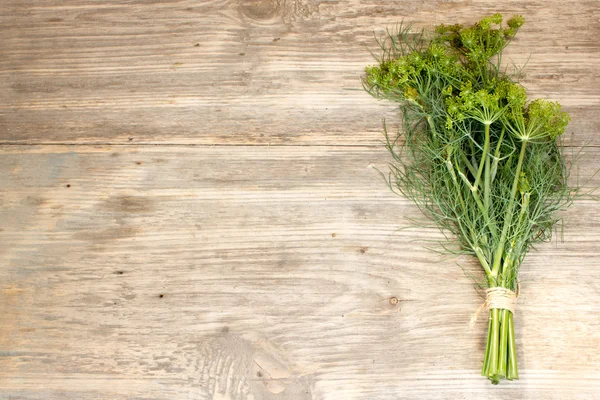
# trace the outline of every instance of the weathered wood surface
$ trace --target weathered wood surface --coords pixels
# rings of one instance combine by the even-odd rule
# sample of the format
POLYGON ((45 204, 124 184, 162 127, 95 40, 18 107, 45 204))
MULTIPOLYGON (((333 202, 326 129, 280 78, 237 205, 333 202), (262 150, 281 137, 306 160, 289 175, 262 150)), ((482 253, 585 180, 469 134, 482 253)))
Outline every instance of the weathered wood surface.
MULTIPOLYGON (((597 206, 583 201, 566 214, 565 244, 549 243, 530 255, 522 273, 523 291, 517 315, 522 380, 495 388, 478 375, 484 343, 485 317, 471 330, 468 320, 481 301, 471 281, 455 263, 423 249, 425 239, 442 239, 434 229, 398 230, 417 209, 385 189, 373 167, 381 167, 385 154, 380 148, 292 147, 97 147, 5 146, 0 164, 2 171, 2 269, 1 394, 11 399, 85 399, 306 399, 523 398, 589 399, 600 386, 600 344, 598 247, 600 215, 597 206)), ((465 259, 456 261, 470 273, 480 274, 476 265, 465 259)), ((587 165, 600 154, 594 149, 581 161, 587 165)), ((582 179, 591 176, 589 168, 581 170, 582 179)), ((597 177, 589 185, 600 185, 597 177)))
POLYGON ((524 81, 532 94, 560 100, 574 116, 570 129, 579 139, 600 129, 596 114, 599 106, 600 74, 600 8, 597 1, 524 1, 492 2, 367 0, 350 2, 310 0, 227 0, 99 1, 85 0, 51 1, 3 0, 0 10, 2 37, 0 64, 0 141, 11 143, 129 143, 258 144, 375 144, 380 138, 382 116, 393 117, 394 106, 374 101, 359 90, 359 76, 365 65, 374 61, 366 48, 374 46, 373 33, 402 20, 421 26, 460 21, 475 22, 480 16, 498 11, 509 15, 520 11, 529 20, 508 53, 518 65, 529 60, 524 81))
MULTIPOLYGON (((525 83, 532 94, 560 100, 573 116, 567 144, 592 143, 579 163, 582 182, 597 170, 599 116, 600 5, 593 1, 421 2, 385 1, 191 1, 3 0, 0 5, 0 354, 0 399, 209 399, 213 400, 594 399, 600 391, 600 214, 597 202, 581 201, 565 214, 565 243, 546 243, 528 257, 522 273, 523 291, 516 316, 521 380, 494 387, 478 374, 484 347, 485 317, 471 329, 467 321, 482 301, 466 273, 480 274, 471 259, 445 259, 422 247, 442 237, 434 228, 405 229, 417 208, 386 190, 373 167, 384 168, 388 157, 379 144, 382 117, 394 118, 394 107, 372 99, 356 89, 362 68, 372 60, 364 47, 373 44, 372 31, 402 19, 422 26, 439 22, 472 21, 489 12, 522 13, 529 20, 510 52, 515 62, 529 61, 525 83)), ((599 186, 598 175, 585 186, 599 186)))

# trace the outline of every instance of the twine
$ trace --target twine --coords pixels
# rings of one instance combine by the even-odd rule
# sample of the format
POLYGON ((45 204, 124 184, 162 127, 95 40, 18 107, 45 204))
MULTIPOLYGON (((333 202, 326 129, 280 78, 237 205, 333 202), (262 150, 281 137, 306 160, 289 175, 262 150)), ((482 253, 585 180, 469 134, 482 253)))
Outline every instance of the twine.
POLYGON ((486 308, 490 310, 493 309, 505 309, 514 314, 519 290, 519 285, 518 283, 516 293, 510 290, 502 287, 498 287, 488 288, 486 291, 486 300, 471 317, 470 322, 470 326, 473 327, 480 313, 486 308))

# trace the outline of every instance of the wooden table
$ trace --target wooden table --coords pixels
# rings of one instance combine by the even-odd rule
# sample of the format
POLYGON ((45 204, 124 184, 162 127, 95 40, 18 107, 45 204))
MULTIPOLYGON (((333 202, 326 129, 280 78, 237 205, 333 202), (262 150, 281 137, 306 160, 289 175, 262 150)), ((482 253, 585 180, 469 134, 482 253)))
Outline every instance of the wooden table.
POLYGON ((0 7, 0 399, 203 399, 224 400, 561 399, 600 399, 600 216, 598 202, 581 200, 564 214, 564 240, 544 244, 528 256, 521 273, 522 291, 516 316, 521 380, 494 386, 478 375, 484 351, 485 317, 470 329, 469 318, 482 301, 468 274, 482 275, 472 259, 442 257, 424 247, 443 236, 433 227, 406 229, 418 211, 410 202, 389 192, 375 169, 385 169, 390 157, 380 143, 383 117, 393 126, 398 120, 395 105, 375 100, 359 90, 362 68, 373 61, 366 48, 375 46, 373 34, 404 19, 418 27, 476 19, 494 12, 522 13, 528 21, 507 54, 518 64, 528 63, 523 81, 532 96, 559 100, 574 117, 565 136, 566 152, 577 152, 587 143, 575 174, 586 189, 600 185, 598 170, 600 114, 600 4, 595 1, 425 1, 375 0, 353 1, 297 0, 2 0, 0 7))

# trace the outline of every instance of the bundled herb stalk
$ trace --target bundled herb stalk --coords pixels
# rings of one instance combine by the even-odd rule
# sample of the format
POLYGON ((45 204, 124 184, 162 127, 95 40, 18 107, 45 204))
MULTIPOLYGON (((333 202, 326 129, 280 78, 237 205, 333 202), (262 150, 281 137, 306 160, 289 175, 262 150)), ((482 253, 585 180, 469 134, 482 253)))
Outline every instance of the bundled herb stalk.
POLYGON ((363 85, 371 95, 400 103, 403 121, 402 133, 392 137, 385 131, 387 146, 394 159, 389 177, 390 186, 412 200, 443 229, 455 234, 463 252, 477 257, 485 273, 486 303, 490 313, 487 341, 482 373, 496 384, 502 379, 518 379, 513 315, 518 283, 518 270, 527 252, 535 243, 551 239, 553 227, 558 220, 556 212, 571 204, 574 193, 567 185, 568 172, 558 141, 570 119, 559 104, 539 99, 528 101, 524 87, 501 67, 501 53, 524 23, 522 16, 513 16, 503 28, 501 14, 494 14, 469 27, 441 25, 432 33, 411 33, 409 28, 400 28, 379 41, 383 53, 377 59, 378 65, 366 68, 363 85))

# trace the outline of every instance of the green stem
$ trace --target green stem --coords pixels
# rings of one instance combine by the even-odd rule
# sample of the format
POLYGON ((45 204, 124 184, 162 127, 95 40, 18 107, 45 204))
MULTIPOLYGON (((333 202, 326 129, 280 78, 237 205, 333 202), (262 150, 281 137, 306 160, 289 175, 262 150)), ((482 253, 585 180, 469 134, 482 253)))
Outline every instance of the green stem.
POLYGON ((476 179, 474 185, 473 185, 476 191, 480 183, 482 174, 484 167, 485 162, 488 158, 489 149, 490 145, 490 128, 489 124, 485 124, 485 138, 483 151, 478 168, 477 173, 476 179))
POLYGON ((488 333, 487 337, 485 354, 484 359, 482 370, 482 376, 486 376, 488 375, 490 356, 490 350, 492 334, 493 323, 491 318, 489 318, 488 321, 488 333))
POLYGON ((487 226, 489 226, 491 232, 494 237, 497 237, 497 230, 495 224, 491 219, 487 210, 482 202, 477 190, 469 181, 465 174, 457 164, 456 167, 458 174, 467 186, 472 194, 473 198, 485 219, 487 226))
POLYGON ((488 377, 493 384, 497 384, 504 377, 509 380, 518 379, 517 359, 514 333, 513 314, 509 310, 503 309, 491 309, 489 321, 485 355, 482 368, 482 375, 488 377))
POLYGON ((426 118, 428 124, 431 130, 433 135, 433 139, 434 143, 438 143, 438 136, 437 131, 430 115, 427 115, 426 118))
POLYGON ((511 380, 519 378, 518 374, 517 357, 514 330, 513 313, 509 311, 508 320, 508 326, 509 334, 508 338, 509 360, 508 371, 507 378, 511 380))
POLYGON ((507 375, 507 369, 508 347, 508 319, 509 319, 508 315, 509 311, 505 309, 502 309, 501 312, 502 317, 501 318, 500 346, 499 359, 499 375, 506 377, 507 375))
POLYGON ((484 205, 486 209, 489 213, 490 208, 490 204, 491 190, 490 186, 491 182, 490 158, 491 157, 487 156, 486 156, 485 166, 484 183, 484 205))
POLYGON ((477 175, 474 184, 470 187, 474 198, 478 206, 482 212, 493 236, 497 237, 497 232, 495 224, 489 216, 490 195, 491 191, 490 186, 491 181, 490 172, 490 124, 485 122, 485 138, 483 151, 477 171, 477 175), (478 192, 481 181, 482 173, 484 176, 484 201, 482 202, 478 192), (485 174, 483 174, 484 168, 485 170, 485 174))
POLYGON ((499 243, 494 255, 494 261, 492 271, 492 278, 495 279, 498 275, 507 235, 512 222, 512 218, 515 204, 515 198, 526 149, 527 141, 522 141, 521 149, 516 169, 506 214, 503 229, 500 238, 499 243))
MULTIPOLYGON (((446 160, 446 166, 451 176, 462 208, 462 212, 467 212, 467 208, 465 202, 463 198, 462 191, 457 179, 452 162, 449 156, 446 160)), ((458 224, 460 229, 465 237, 468 237, 467 233, 463 227, 462 216, 456 213, 456 220, 458 224)), ((474 240, 470 243, 472 247, 476 246, 477 236, 474 231, 471 225, 468 226, 470 236, 474 240)), ((485 258, 480 258, 480 260, 486 269, 489 273, 490 269, 488 264, 485 260, 485 258)))
POLYGON ((470 161, 468 159, 464 152, 460 152, 460 155, 461 159, 468 169, 470 173, 471 173, 474 177, 477 173, 470 161))
POLYGON ((500 154, 501 144, 502 144, 505 132, 505 127, 503 127, 499 138, 498 141, 494 155, 494 160, 492 164, 492 180, 494 179, 496 174, 498 165, 500 160, 500 154))
POLYGON ((492 330, 490 350, 490 356, 488 369, 486 375, 493 380, 497 380, 498 370, 498 363, 499 341, 499 309, 492 309, 490 310, 492 321, 492 330))
MULTIPOLYGON (((473 250, 485 271, 488 276, 491 274, 491 270, 488 263, 482 250, 479 246, 473 246, 473 250)), ((476 237, 473 238, 476 239, 476 237)))

